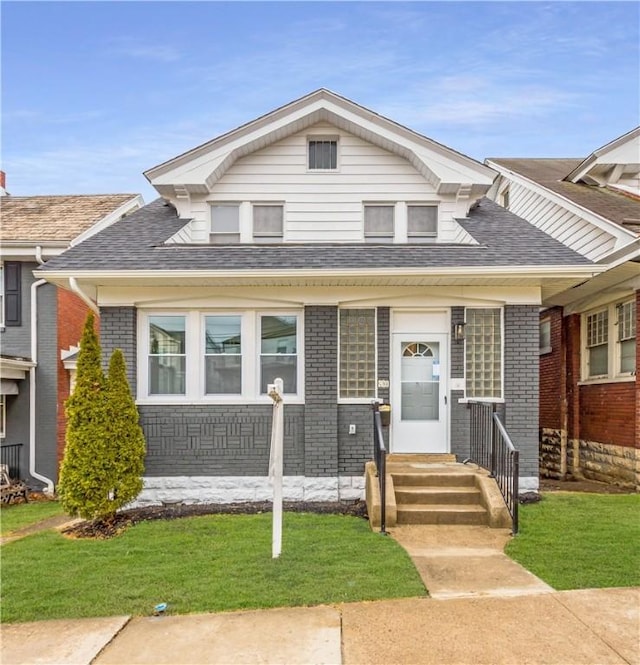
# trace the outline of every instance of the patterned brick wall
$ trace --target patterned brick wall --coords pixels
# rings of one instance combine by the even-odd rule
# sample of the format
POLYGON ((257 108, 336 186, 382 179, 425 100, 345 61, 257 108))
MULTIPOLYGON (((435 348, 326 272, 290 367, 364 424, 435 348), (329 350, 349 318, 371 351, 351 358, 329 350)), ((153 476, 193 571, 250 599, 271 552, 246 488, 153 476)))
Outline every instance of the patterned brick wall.
POLYGON ((105 307, 100 309, 101 344, 103 355, 103 365, 105 372, 108 368, 109 359, 114 349, 120 348, 123 353, 127 369, 127 375, 132 392, 135 396, 137 383, 136 379, 137 325, 137 311, 135 307, 105 307))
POLYGON ((357 404, 353 405, 341 404, 338 408, 338 444, 339 452, 338 469, 340 474, 351 475, 364 474, 364 465, 367 460, 373 459, 373 436, 372 413, 371 406, 364 404, 357 404), (348 427, 352 424, 356 426, 356 434, 350 435, 348 427))
MULTIPOLYGON (((455 391, 451 390, 449 398, 450 402, 450 425, 451 451, 460 462, 468 457, 470 452, 469 433, 470 426, 469 411, 466 404, 460 404, 459 400, 464 399, 464 391, 455 391)), ((451 378, 464 378, 465 372, 465 350, 464 343, 451 340, 451 378)), ((463 321, 465 314, 464 307, 451 307, 451 322, 463 321)))

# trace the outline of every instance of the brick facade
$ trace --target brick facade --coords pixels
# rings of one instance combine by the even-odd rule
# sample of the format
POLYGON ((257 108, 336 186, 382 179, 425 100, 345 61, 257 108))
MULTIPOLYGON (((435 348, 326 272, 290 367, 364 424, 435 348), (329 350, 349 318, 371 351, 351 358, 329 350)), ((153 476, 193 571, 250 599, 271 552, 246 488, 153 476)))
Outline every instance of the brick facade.
MULTIPOLYGON (((584 477, 629 487, 639 487, 640 471, 637 458, 640 445, 640 397, 637 378, 640 367, 640 350, 636 343, 636 379, 632 381, 620 381, 581 383, 582 361, 581 313, 564 316, 561 307, 542 312, 541 319, 551 318, 552 352, 542 355, 540 365, 540 472, 543 476, 557 478, 584 477)), ((640 308, 640 292, 636 292, 636 317, 640 308)))

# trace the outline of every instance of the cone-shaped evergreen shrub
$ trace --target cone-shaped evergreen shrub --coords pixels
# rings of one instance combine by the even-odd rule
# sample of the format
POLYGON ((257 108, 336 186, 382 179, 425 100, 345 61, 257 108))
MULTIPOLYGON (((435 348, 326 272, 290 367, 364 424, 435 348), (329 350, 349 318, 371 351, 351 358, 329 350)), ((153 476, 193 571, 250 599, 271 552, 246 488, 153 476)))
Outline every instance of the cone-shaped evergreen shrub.
POLYGON ((139 422, 139 415, 128 384, 124 359, 121 351, 117 348, 111 356, 108 377, 104 376, 101 367, 101 349, 94 327, 94 315, 90 312, 86 320, 78 356, 76 386, 66 403, 67 424, 65 453, 60 472, 58 492, 63 508, 71 515, 89 519, 105 518, 115 514, 117 510, 134 499, 142 488, 142 477, 144 469, 145 441, 139 422))
POLYGON ((58 492, 64 510, 71 515, 91 519, 105 515, 110 511, 108 489, 105 485, 110 461, 108 457, 106 383, 101 367, 101 349, 94 327, 94 316, 90 311, 85 322, 78 358, 75 389, 65 404, 67 421, 65 453, 60 472, 58 492))
POLYGON ((127 378, 124 358, 121 349, 115 349, 110 359, 107 383, 107 402, 108 422, 107 426, 112 464, 112 484, 110 490, 110 502, 113 512, 135 499, 142 488, 142 476, 144 472, 145 440, 139 421, 139 414, 133 398, 127 378))

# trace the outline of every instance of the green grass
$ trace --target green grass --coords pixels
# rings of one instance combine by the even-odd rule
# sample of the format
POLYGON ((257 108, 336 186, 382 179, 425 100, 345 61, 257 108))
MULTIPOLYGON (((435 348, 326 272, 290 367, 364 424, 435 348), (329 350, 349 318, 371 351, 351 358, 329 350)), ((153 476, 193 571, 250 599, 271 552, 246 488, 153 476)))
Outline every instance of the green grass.
POLYGON ((640 495, 612 495, 565 493, 545 494, 542 502, 521 506, 521 532, 506 547, 507 554, 557 590, 634 586, 640 585, 640 495))
POLYGON ((426 595, 425 588, 407 553, 394 540, 372 532, 365 520, 346 516, 284 513, 282 557, 271 559, 271 514, 249 515, 216 515, 141 523, 110 540, 68 539, 54 532, 44 532, 2 546, 2 620, 6 622, 113 615, 149 615, 157 603, 166 602, 174 614, 343 602, 426 595))
POLYGON ((3 506, 0 510, 0 533, 4 536, 11 532, 21 528, 38 522, 53 516, 62 515, 63 511, 60 505, 57 501, 42 501, 36 502, 9 505, 3 506))

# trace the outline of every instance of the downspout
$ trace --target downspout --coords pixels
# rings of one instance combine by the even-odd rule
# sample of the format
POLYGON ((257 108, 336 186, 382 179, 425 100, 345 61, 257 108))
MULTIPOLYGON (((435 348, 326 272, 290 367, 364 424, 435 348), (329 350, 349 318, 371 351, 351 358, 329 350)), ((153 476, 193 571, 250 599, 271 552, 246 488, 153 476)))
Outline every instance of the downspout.
MULTIPOLYGON (((35 468, 36 432, 36 380, 37 358, 38 343, 37 324, 37 289, 41 286, 47 283, 43 278, 32 283, 31 288, 31 359, 34 364, 29 370, 30 409, 29 418, 29 472, 32 477, 46 484, 45 494, 54 495, 54 483, 51 479, 36 472, 35 468)), ((37 245, 35 257, 37 261, 40 265, 44 264, 41 247, 37 245)))
POLYGON ((93 311, 97 314, 99 314, 99 309, 95 302, 80 288, 75 277, 69 277, 69 283, 70 287, 75 294, 93 311))

